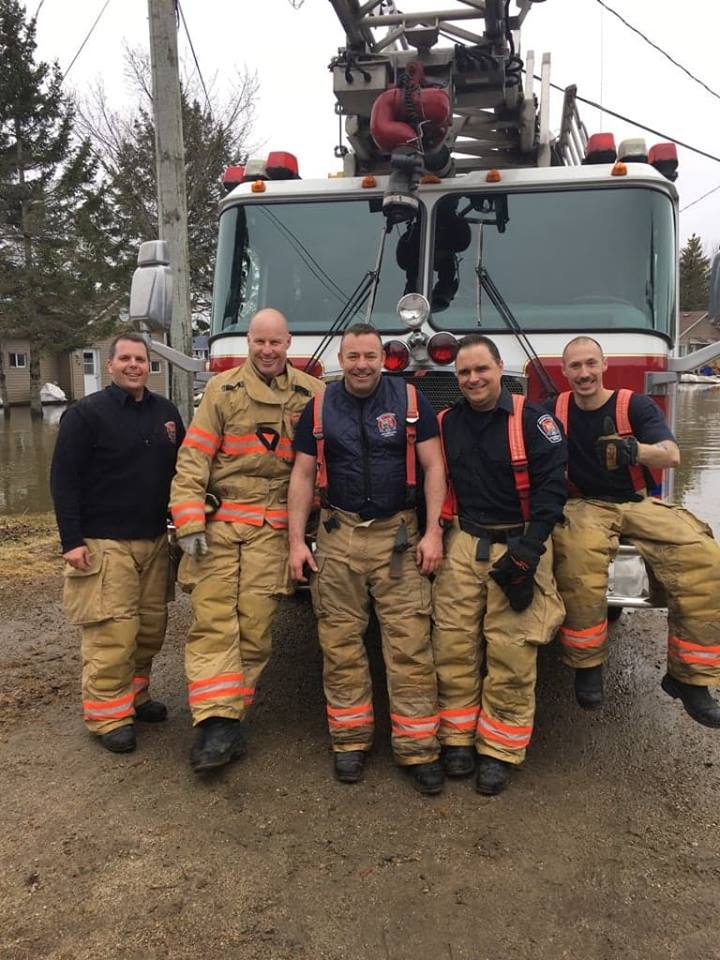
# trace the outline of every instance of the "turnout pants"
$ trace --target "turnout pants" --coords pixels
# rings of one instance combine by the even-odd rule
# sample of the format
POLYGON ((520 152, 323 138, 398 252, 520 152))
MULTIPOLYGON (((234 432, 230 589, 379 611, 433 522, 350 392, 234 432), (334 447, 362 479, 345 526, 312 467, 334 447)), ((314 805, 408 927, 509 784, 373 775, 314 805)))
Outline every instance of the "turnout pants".
POLYGON ((440 713, 439 739, 443 746, 475 746, 478 753, 515 764, 522 763, 532 734, 534 720, 537 646, 549 643, 563 619, 564 609, 553 578, 551 541, 536 570, 534 598, 527 610, 518 613, 512 610, 504 593, 489 575, 490 568, 507 551, 506 543, 491 544, 489 560, 476 560, 478 538, 461 531, 456 522, 447 535, 446 557, 433 586, 433 649, 438 678, 440 713))
POLYGON ((388 519, 363 521, 355 515, 336 510, 322 510, 316 559, 320 571, 311 580, 312 598, 324 660, 324 685, 330 734, 334 752, 368 750, 372 745, 374 727, 372 685, 364 639, 372 604, 380 625, 390 707, 393 753, 400 766, 432 761, 439 756, 436 681, 430 642, 430 586, 427 579, 419 574, 415 560, 417 521, 414 511, 403 511, 388 519), (391 576, 391 557, 398 529, 404 520, 407 528, 409 546, 398 558, 398 577, 391 576), (328 532, 325 523, 334 516, 337 525, 328 532))
POLYGON ((149 700, 149 681, 153 657, 160 649, 164 640, 167 618, 168 572, 168 540, 164 533, 160 538, 132 540, 86 539, 90 554, 90 570, 79 571, 67 564, 64 571, 64 606, 68 622, 82 626, 82 696, 84 719, 92 733, 101 734, 132 722, 135 707, 149 700))
POLYGON ((271 655, 271 628, 280 597, 290 592, 287 558, 287 532, 265 523, 261 526, 212 520, 205 529, 209 552, 198 560, 186 556, 181 560, 178 577, 181 588, 192 591, 193 620, 186 643, 185 658, 189 702, 194 725, 211 716, 241 719, 252 702, 257 682, 271 655))
POLYGON ((707 525, 683 508, 652 498, 636 502, 613 503, 573 497, 565 506, 566 523, 553 531, 557 580, 568 614, 560 633, 564 662, 572 668, 585 668, 603 664, 608 655, 607 605, 608 565, 617 553, 620 536, 626 537, 636 548, 666 593, 668 604, 668 635, 667 668, 670 675, 682 682, 703 686, 720 684, 720 549, 707 525))

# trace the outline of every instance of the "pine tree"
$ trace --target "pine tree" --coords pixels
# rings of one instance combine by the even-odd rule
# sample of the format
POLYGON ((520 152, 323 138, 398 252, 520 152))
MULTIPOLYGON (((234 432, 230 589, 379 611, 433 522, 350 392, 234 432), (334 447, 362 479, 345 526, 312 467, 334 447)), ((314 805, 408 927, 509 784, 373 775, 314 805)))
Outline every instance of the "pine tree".
POLYGON ((710 260, 703 252, 702 241, 697 235, 693 234, 681 251, 680 260, 680 310, 685 311, 708 310, 710 267, 710 260))
POLYGON ((117 292, 117 240, 110 231, 111 222, 106 189, 97 185, 97 162, 87 142, 74 142, 74 109, 62 90, 62 77, 57 64, 35 63, 35 22, 27 20, 18 0, 0 0, 0 336, 10 333, 30 340, 31 413, 42 416, 40 401, 40 357, 49 352, 80 347, 103 335, 116 320, 109 312, 117 292))

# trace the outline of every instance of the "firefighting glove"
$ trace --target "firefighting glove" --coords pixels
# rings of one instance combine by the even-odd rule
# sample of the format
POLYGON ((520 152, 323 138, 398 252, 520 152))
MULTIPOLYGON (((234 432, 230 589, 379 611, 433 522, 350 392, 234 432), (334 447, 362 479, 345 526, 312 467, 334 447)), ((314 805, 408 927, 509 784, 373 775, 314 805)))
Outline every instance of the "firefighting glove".
POLYGON ((638 461, 638 442, 634 436, 620 437, 617 433, 616 426, 610 417, 605 417, 603 425, 604 434, 596 442, 596 449, 598 458, 604 469, 611 471, 624 467, 635 465, 638 461))
POLYGON ((197 560, 208 553, 209 550, 204 532, 189 534, 177 538, 178 545, 187 556, 197 560))
POLYGON ((532 602, 534 590, 534 576, 540 558, 545 551, 544 545, 538 541, 523 537, 508 546, 508 550, 491 568, 490 575, 504 592, 512 609, 516 612, 523 612, 532 602))

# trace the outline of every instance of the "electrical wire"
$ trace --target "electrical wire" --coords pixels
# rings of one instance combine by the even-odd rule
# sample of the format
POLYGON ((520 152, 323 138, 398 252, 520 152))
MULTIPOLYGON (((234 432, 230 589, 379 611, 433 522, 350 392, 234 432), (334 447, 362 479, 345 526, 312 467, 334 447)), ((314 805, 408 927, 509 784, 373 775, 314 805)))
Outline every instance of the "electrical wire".
POLYGON ((685 73, 688 77, 701 86, 715 98, 720 99, 720 94, 711 88, 675 59, 662 48, 651 40, 640 30, 631 24, 626 20, 620 14, 605 3, 604 0, 595 0, 599 5, 612 14, 633 32, 639 36, 647 43, 673 64, 685 73))
POLYGON ((704 194, 682 207, 680 208, 679 212, 681 213, 703 200, 720 189, 720 184, 704 194))
MULTIPOLYGON (((612 116, 620 120, 668 141, 672 141, 677 145, 706 158, 720 163, 720 157, 684 142, 671 135, 657 130, 612 110, 607 107, 589 99, 576 94, 577 100, 612 116)), ((552 88, 564 94, 566 89, 555 83, 549 82, 552 88)), ((541 81, 541 76, 534 74, 534 79, 541 81)))
MULTIPOLYGON (((64 82, 98 24, 108 6, 111 0, 106 0, 104 5, 71 61, 69 65, 63 74, 63 82, 64 82)), ((42 1, 40 5, 42 7, 42 1)))
POLYGON ((212 108, 208 92, 195 50, 185 17, 181 5, 180 0, 176 0, 176 4, 190 48, 195 65, 206 100, 209 113, 212 115, 212 108))
POLYGON ((40 1, 33 17, 32 18, 31 22, 34 23, 37 21, 37 18, 42 7, 45 1, 46 0, 40 0, 40 1))

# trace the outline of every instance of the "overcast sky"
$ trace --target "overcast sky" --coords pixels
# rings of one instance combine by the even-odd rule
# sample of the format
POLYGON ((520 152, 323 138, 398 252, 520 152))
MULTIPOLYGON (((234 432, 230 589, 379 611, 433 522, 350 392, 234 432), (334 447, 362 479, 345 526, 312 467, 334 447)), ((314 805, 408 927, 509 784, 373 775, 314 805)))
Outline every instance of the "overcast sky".
MULTIPOLYGON (((257 71, 261 87, 254 138, 266 149, 286 149, 299 156, 302 176, 323 176, 340 166, 333 156, 339 123, 333 113, 332 78, 326 67, 345 38, 328 0, 306 0, 297 11, 288 0, 181 0, 203 77, 221 92, 243 67, 257 71)), ((552 80, 562 86, 576 82, 579 94, 676 139, 720 157, 720 99, 705 91, 593 0, 547 0, 531 8, 522 31, 520 50, 552 53, 552 80)), ((717 42, 720 35, 720 5, 710 0, 609 0, 608 4, 720 95, 717 42)), ((123 81, 123 43, 147 48, 147 0, 112 0, 68 76, 67 84, 81 93, 102 76, 112 104, 121 110, 131 94, 123 81)), ((694 204, 680 216, 681 241, 694 232, 702 237, 707 253, 720 245, 720 190, 695 204, 698 197, 720 185, 720 163, 679 148, 681 208, 694 204)), ((27 0, 30 15, 38 9, 38 56, 57 60, 65 71, 106 0, 27 0)), ((590 133, 602 130, 615 132, 616 138, 644 135, 649 145, 665 138, 642 132, 581 103, 581 115, 590 133)), ((456 0, 406 0, 408 10, 456 6, 456 0)), ((551 124, 558 129, 562 94, 554 92, 551 101, 551 124)), ((179 52, 189 67, 193 64, 188 44, 181 27, 179 52)))

